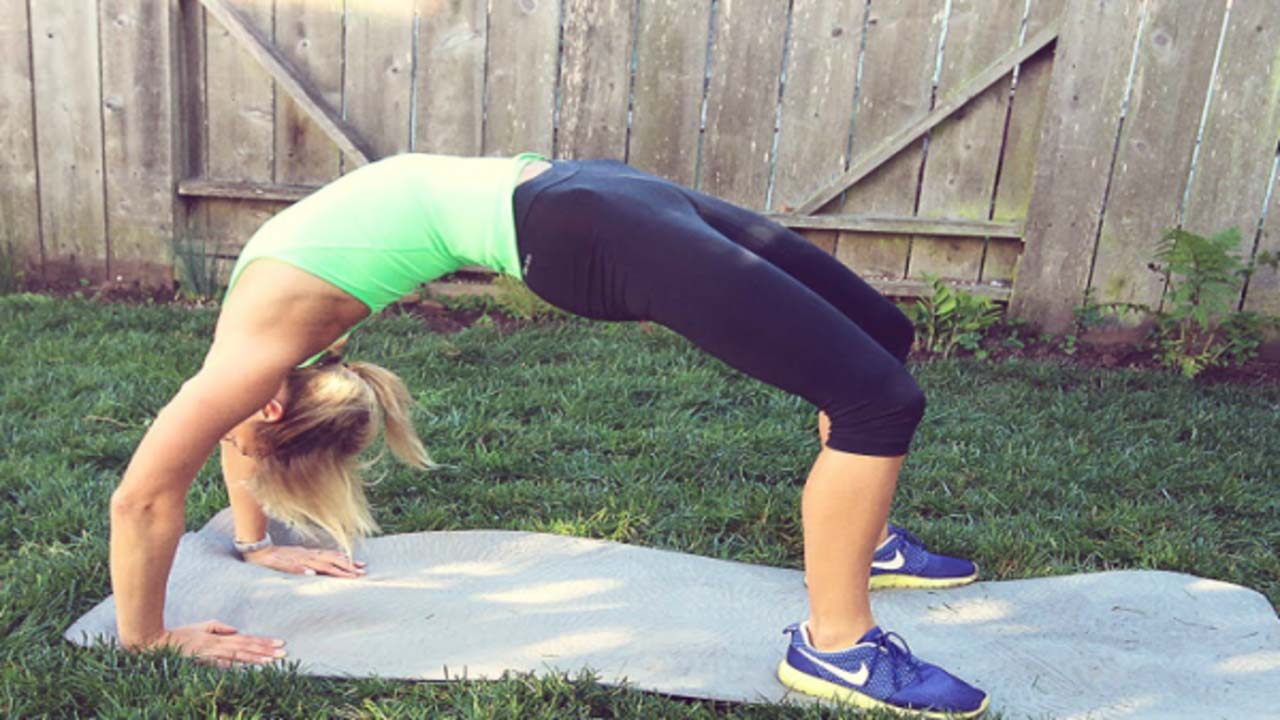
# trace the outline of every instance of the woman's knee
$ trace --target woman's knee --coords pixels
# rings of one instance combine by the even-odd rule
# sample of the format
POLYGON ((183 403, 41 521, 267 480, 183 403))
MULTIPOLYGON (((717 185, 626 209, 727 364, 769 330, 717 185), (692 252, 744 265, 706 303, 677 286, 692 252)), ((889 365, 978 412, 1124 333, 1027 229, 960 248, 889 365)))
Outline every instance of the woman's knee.
POLYGON ((905 454, 926 410, 926 398, 924 392, 904 368, 899 367, 874 385, 864 384, 841 396, 840 400, 823 409, 832 421, 826 444, 833 449, 858 454, 882 456, 896 456, 905 454), (868 388, 874 388, 874 392, 868 392, 868 388))

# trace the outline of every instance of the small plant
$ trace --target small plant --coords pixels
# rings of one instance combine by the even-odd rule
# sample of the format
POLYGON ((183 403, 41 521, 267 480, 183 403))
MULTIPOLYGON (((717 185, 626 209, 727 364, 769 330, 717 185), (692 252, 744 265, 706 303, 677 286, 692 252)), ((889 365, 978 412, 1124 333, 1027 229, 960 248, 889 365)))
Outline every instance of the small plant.
POLYGON ((1019 333, 1015 328, 1011 334, 1002 341, 1001 346, 1008 350, 1018 351, 1026 348, 1027 342, 1020 337, 1019 333))
POLYGON ((19 263, 12 247, 8 245, 0 246, 0 295, 6 295, 18 292, 22 284, 23 274, 19 269, 19 263))
POLYGON ((1162 238, 1151 268, 1165 277, 1166 290, 1163 308, 1156 315, 1154 334, 1159 362, 1167 367, 1179 370, 1184 376, 1194 377, 1208 368, 1244 363, 1256 356, 1268 326, 1277 327, 1276 319, 1263 317, 1253 313, 1236 312, 1234 307, 1242 286, 1259 264, 1275 265, 1275 259, 1266 253, 1252 261, 1242 260, 1234 254, 1241 241, 1239 229, 1233 228, 1207 237, 1180 229, 1168 230, 1162 238))
POLYGON ((216 298, 221 290, 218 281, 218 268, 217 259, 209 253, 205 241, 179 240, 175 238, 173 247, 178 273, 180 293, 187 298, 195 300, 210 300, 216 298))
POLYGON ((947 359, 957 347, 966 349, 982 355, 980 344, 988 329, 1000 320, 1001 310, 992 299, 949 287, 937 276, 925 275, 930 291, 928 295, 918 298, 914 304, 906 307, 907 313, 916 329, 917 348, 930 353, 939 353, 947 359))
POLYGON ((1082 331, 1104 326, 1111 322, 1124 319, 1126 315, 1131 315, 1138 319, 1149 315, 1153 312, 1147 305, 1123 302, 1113 302, 1099 303, 1094 300, 1095 288, 1090 288, 1085 291, 1084 304, 1074 309, 1077 328, 1082 331))
POLYGON ((1086 292, 1085 304, 1075 310, 1077 325, 1081 330, 1101 326, 1129 315, 1154 319, 1150 337, 1158 362, 1168 368, 1177 370, 1187 377, 1194 377, 1209 368, 1244 364, 1256 356, 1269 328, 1280 328, 1280 319, 1235 309, 1243 285, 1259 266, 1278 267, 1280 258, 1264 252, 1248 262, 1234 254, 1241 241, 1240 230, 1234 228, 1206 237, 1181 229, 1169 229, 1162 237, 1150 268, 1161 275, 1166 286, 1160 308, 1134 303, 1098 303, 1086 292))

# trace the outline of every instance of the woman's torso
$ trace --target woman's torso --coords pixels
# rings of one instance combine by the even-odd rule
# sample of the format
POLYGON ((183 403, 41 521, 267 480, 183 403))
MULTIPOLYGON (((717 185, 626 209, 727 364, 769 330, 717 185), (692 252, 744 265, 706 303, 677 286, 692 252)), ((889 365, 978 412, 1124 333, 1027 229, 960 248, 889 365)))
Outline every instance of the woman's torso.
POLYGON ((539 155, 527 153, 511 158, 465 158, 439 155, 409 154, 395 156, 364 166, 331 183, 267 221, 246 244, 231 275, 232 288, 247 265, 262 257, 288 263, 330 284, 365 304, 371 315, 428 281, 467 265, 481 265, 515 277, 521 276, 514 236, 511 197, 516 185, 550 167, 539 155))

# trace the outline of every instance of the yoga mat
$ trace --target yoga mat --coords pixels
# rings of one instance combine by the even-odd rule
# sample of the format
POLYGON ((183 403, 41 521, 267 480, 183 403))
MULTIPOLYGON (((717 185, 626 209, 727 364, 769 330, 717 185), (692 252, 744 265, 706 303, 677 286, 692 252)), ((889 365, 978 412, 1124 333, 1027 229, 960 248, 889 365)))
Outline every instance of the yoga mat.
MULTIPOLYGON (((240 561, 232 547, 230 514, 225 511, 181 541, 169 586, 165 621, 170 627, 216 618, 249 633, 285 638, 290 661, 301 661, 303 672, 328 676, 377 676, 421 680, 496 678, 505 670, 574 673, 589 666, 604 682, 683 696, 747 702, 810 701, 782 687, 773 674, 787 644, 781 628, 808 614, 801 572, 572 537, 509 531, 428 532, 371 538, 358 546, 357 557, 368 562, 368 576, 357 580, 282 574, 240 561)), ((1246 588, 1188 575, 1155 571, 1118 571, 1047 578, 981 583, 950 590, 894 590, 873 592, 873 608, 882 627, 901 633, 919 657, 934 662, 992 694, 992 708, 1014 717, 1091 718, 1280 717, 1280 621, 1265 596, 1246 588)), ((114 604, 109 597, 66 630, 66 639, 87 646, 115 636, 114 604)), ((286 528, 272 524, 273 537, 295 543, 286 528)))

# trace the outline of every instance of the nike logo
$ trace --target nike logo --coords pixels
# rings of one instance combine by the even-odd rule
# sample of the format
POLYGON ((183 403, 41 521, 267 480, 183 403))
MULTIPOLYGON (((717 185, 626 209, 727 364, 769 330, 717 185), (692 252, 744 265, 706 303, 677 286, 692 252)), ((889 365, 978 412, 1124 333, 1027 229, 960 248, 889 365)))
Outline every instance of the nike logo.
POLYGON ((872 568, 882 570, 896 570, 902 568, 905 564, 905 558, 900 550, 895 550, 895 556, 890 560, 881 562, 872 560, 872 568))
POLYGON ((869 670, 865 662, 861 663, 857 672, 850 672, 823 661, 801 647, 796 647, 797 651, 813 663, 847 683, 859 687, 864 686, 869 677, 869 670))

